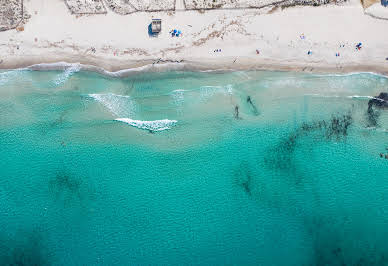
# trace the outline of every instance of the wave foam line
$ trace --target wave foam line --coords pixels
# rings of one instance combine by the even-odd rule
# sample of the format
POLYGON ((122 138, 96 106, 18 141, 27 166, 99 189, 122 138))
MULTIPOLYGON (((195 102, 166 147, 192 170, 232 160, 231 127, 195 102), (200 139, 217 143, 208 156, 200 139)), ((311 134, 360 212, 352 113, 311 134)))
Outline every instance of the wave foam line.
MULTIPOLYGON (((108 94, 89 94, 88 96, 92 98, 98 102, 102 104, 107 108, 115 115, 133 115, 135 107, 132 101, 130 96, 114 94, 110 93, 108 94)), ((118 118, 114 120, 117 121, 122 122, 137 128, 152 131, 154 132, 167 130, 176 125, 177 121, 175 120, 169 120, 167 119, 150 121, 136 120, 129 118, 118 118)))
POLYGON ((87 95, 104 106, 112 113, 116 116, 128 116, 133 114, 136 108, 135 103, 132 101, 130 96, 124 95, 119 95, 111 93, 106 93, 108 94, 89 94, 87 95))
POLYGON ((78 65, 81 71, 91 71, 96 72, 105 76, 112 77, 126 77, 141 73, 151 72, 174 71, 184 70, 187 64, 183 63, 178 63, 172 62, 160 64, 148 64, 143 66, 126 69, 115 71, 109 71, 101 67, 76 63, 56 62, 58 63, 48 63, 34 64, 26 69, 33 70, 65 70, 74 65, 78 65))
POLYGON ((126 123, 134 127, 141 129, 152 131, 162 131, 166 130, 171 129, 172 126, 175 126, 178 121, 174 120, 163 119, 163 120, 146 121, 140 120, 135 120, 128 118, 118 118, 114 120, 125 123, 126 123))
POLYGON ((24 69, 16 69, 16 70, 12 70, 1 72, 0 73, 0 85, 4 85, 10 81, 10 80, 15 79, 19 76, 24 69))
POLYGON ((353 95, 347 96, 331 95, 313 94, 303 94, 306 96, 318 97, 327 98, 342 98, 359 99, 365 99, 363 100, 369 99, 373 99, 384 102, 384 100, 373 96, 364 95, 353 95))
POLYGON ((379 77, 384 78, 388 78, 388 76, 383 74, 372 72, 350 72, 350 73, 330 74, 331 73, 325 74, 313 74, 313 76, 318 77, 341 77, 354 76, 364 74, 370 74, 370 75, 379 77))
POLYGON ((65 65, 65 69, 64 72, 58 75, 54 80, 54 84, 58 86, 64 83, 75 73, 80 71, 81 69, 81 65, 79 64, 70 64, 66 67, 65 65))
MULTIPOLYGON (((126 77, 135 74, 145 72, 163 71, 174 70, 176 71, 181 70, 185 70, 199 72, 204 72, 225 73, 241 71, 241 69, 237 68, 203 69, 203 66, 200 64, 192 62, 179 63, 173 62, 161 64, 150 64, 139 67, 130 68, 112 72, 104 69, 105 68, 85 64, 81 64, 81 70, 87 71, 91 71, 99 73, 107 76, 116 77, 126 77)), ((25 68, 19 68, 17 69, 40 70, 62 70, 64 65, 70 65, 70 63, 62 62, 55 63, 45 63, 35 64, 25 68)), ((313 74, 314 76, 319 77, 330 77, 336 76, 341 77, 346 76, 350 76, 362 74, 368 74, 385 78, 388 78, 388 75, 372 72, 367 72, 355 72, 336 74, 313 74)), ((266 69, 256 69, 261 71, 265 70, 274 71, 276 70, 266 69)))

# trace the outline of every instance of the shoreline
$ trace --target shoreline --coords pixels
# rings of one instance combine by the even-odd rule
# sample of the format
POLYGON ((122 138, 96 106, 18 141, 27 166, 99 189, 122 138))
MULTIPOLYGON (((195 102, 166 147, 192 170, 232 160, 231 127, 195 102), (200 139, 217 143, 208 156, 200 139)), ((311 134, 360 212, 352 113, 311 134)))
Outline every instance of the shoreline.
POLYGON ((270 12, 272 10, 217 10, 201 13, 193 11, 178 12, 169 14, 161 12, 140 13, 124 16, 109 12, 105 15, 75 16, 71 14, 61 0, 46 1, 40 0, 32 0, 26 3, 26 8, 31 16, 22 31, 12 30, 0 33, 0 69, 17 69, 39 64, 55 64, 59 62, 80 63, 83 69, 108 75, 123 76, 146 71, 180 70, 195 71, 229 71, 254 70, 287 71, 314 73, 336 73, 371 72, 388 76, 388 52, 387 47, 388 35, 384 34, 388 25, 388 21, 374 19, 364 14, 364 10, 358 0, 351 0, 342 5, 331 5, 315 7, 307 6, 294 7, 270 12), (147 26, 155 16, 163 20, 163 31, 155 38, 148 35, 147 26), (170 33, 171 29, 181 30, 183 35, 179 37, 172 37, 170 33), (356 49, 355 45, 362 42, 362 49, 356 49))
POLYGON ((64 58, 64 60, 57 58, 53 58, 45 60, 18 60, 8 61, 8 64, 0 64, 0 70, 28 70, 39 71, 66 70, 74 66, 78 67, 77 71, 81 71, 94 72, 105 76, 122 78, 141 73, 154 72, 177 71, 219 72, 240 71, 280 71, 304 73, 325 74, 347 74, 370 73, 383 76, 388 78, 388 62, 386 66, 376 65, 348 65, 330 66, 319 64, 305 64, 302 62, 286 62, 282 64, 278 62, 269 62, 269 60, 254 60, 247 58, 231 57, 233 58, 222 58, 221 60, 201 59, 194 60, 156 59, 135 60, 122 62, 109 59, 109 60, 98 58, 94 60, 70 60, 74 58, 64 58), (231 64, 235 59, 235 63, 231 64))

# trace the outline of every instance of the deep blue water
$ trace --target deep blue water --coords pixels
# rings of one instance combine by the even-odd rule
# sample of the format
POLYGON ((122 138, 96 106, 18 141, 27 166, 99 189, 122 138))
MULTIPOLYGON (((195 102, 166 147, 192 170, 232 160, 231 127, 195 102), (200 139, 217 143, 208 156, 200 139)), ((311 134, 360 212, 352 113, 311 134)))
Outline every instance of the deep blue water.
POLYGON ((388 89, 388 78, 371 74, 325 75, 279 72, 237 72, 215 73, 179 72, 145 73, 123 79, 106 77, 89 72, 16 70, 0 72, 0 265, 297 265, 388 265, 388 159, 380 158, 380 153, 388 154, 388 110, 376 108, 371 118, 367 112, 369 99, 388 89))

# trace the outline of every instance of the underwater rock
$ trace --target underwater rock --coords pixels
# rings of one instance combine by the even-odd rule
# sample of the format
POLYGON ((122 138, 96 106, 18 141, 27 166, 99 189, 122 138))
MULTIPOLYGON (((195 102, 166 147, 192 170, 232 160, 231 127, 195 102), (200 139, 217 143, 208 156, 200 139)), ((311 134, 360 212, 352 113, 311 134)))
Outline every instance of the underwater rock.
POLYGON ((366 115, 367 116, 367 120, 368 122, 367 127, 376 127, 378 124, 378 119, 381 113, 373 109, 371 105, 368 108, 366 115))
POLYGON ((85 199, 90 196, 89 191, 85 186, 82 181, 82 179, 80 179, 63 171, 60 171, 54 176, 49 180, 49 189, 56 201, 64 201, 65 205, 73 203, 80 204, 82 205, 84 200, 85 199))
POLYGON ((297 144, 296 140, 297 136, 293 135, 288 138, 282 141, 275 147, 274 147, 268 151, 266 156, 264 159, 264 163, 270 168, 281 170, 286 170, 284 169, 290 170, 292 167, 293 153, 295 149, 297 144))
POLYGON ((312 131, 323 130, 324 134, 327 139, 334 137, 338 138, 345 137, 348 135, 349 126, 353 123, 353 119, 350 113, 342 115, 333 115, 329 121, 322 120, 320 121, 316 121, 309 123, 303 123, 301 127, 296 131, 295 136, 302 136, 307 134, 307 133, 312 131))
POLYGON ((79 190, 81 182, 79 180, 72 178, 68 175, 66 173, 60 172, 54 178, 50 180, 50 186, 59 190, 67 190, 73 192, 75 192, 79 190))
POLYGON ((245 192, 250 196, 252 195, 251 188, 251 181, 252 183, 251 179, 252 179, 249 173, 250 172, 247 172, 246 179, 246 180, 241 183, 241 185, 244 189, 245 192))
POLYGON ((388 108, 388 93, 384 92, 381 92, 379 95, 370 100, 369 100, 368 104, 368 108, 372 107, 370 106, 375 106, 381 108, 388 108))
POLYGON ((310 265, 336 265, 341 266, 348 265, 361 266, 368 265, 374 266, 387 265, 388 261, 388 251, 387 253, 385 242, 376 242, 371 238, 365 235, 366 231, 354 230, 354 223, 349 218, 340 215, 335 218, 322 217, 316 216, 307 218, 305 225, 312 239, 313 253, 312 260, 310 265), (353 245, 354 241, 353 239, 358 239, 360 245, 353 245), (349 233, 346 235, 342 234, 343 230, 349 233))
POLYGON ((369 100, 368 105, 367 114, 366 114, 368 122, 368 127, 376 127, 378 124, 378 119, 380 115, 379 111, 374 109, 373 107, 375 107, 379 109, 383 109, 388 108, 388 93, 382 92, 380 94, 372 99, 369 100))
POLYGON ((248 165, 246 163, 242 163, 238 168, 236 172, 235 173, 235 183, 242 188, 243 188, 244 192, 249 196, 252 196, 252 174, 250 170, 248 165))
POLYGON ((0 265, 19 265, 38 266, 53 265, 49 257, 46 253, 47 249, 43 247, 42 242, 41 235, 36 232, 36 230, 29 231, 17 233, 11 240, 8 235, 7 237, 1 236, 0 243, 0 265))
POLYGON ((349 114, 344 114, 346 115, 338 116, 332 116, 332 117, 327 128, 326 126, 326 136, 327 138, 336 137, 337 139, 341 137, 346 137, 348 134, 348 129, 349 127, 353 122, 352 116, 349 114))
POLYGON ((333 115, 330 120, 315 121, 308 123, 304 122, 300 127, 293 132, 276 146, 269 150, 266 157, 265 157, 264 161, 270 168, 283 169, 290 169, 292 164, 293 154, 299 139, 311 133, 316 132, 321 132, 323 139, 330 140, 334 138, 339 141, 342 138, 346 138, 348 134, 349 128, 353 122, 352 114, 348 113, 343 115, 333 115))

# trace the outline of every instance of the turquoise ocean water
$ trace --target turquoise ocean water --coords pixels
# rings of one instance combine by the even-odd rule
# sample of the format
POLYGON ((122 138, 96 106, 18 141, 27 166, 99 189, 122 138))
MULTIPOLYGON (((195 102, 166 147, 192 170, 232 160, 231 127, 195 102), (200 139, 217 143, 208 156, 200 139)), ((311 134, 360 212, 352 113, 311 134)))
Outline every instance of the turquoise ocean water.
POLYGON ((112 78, 89 72, 12 70, 0 72, 0 265, 388 265, 388 160, 380 157, 380 153, 388 154, 388 110, 375 110, 373 119, 366 114, 370 98, 388 89, 388 78, 372 74, 326 75, 283 72, 170 72, 138 74, 127 78, 112 78))

